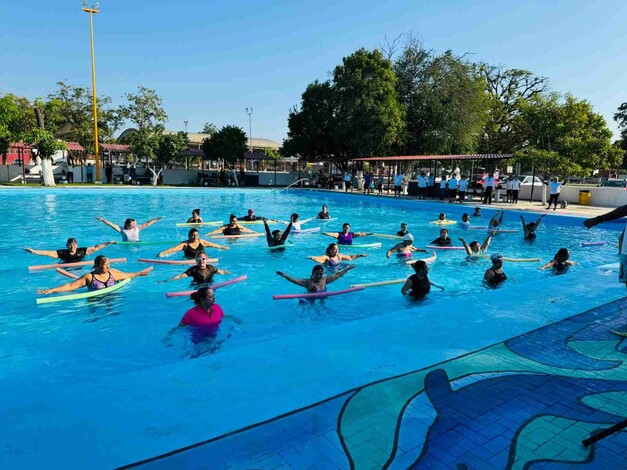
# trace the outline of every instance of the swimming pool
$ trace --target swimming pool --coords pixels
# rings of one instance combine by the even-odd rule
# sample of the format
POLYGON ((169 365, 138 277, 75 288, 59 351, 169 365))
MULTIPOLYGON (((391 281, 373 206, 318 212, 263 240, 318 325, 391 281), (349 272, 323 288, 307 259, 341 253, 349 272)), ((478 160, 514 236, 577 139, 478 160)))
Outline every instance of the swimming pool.
MULTIPOLYGON (((60 437, 36 433, 37 446, 28 446, 35 428, 73 433, 77 448, 103 456, 103 466, 121 465, 230 430, 324 398, 371 379, 399 372, 421 360, 428 365, 623 296, 624 288, 616 283, 615 274, 600 273, 595 267, 615 260, 616 226, 585 232, 576 218, 546 216, 534 243, 523 243, 521 232, 495 236, 489 251, 516 258, 540 257, 546 263, 562 245, 571 249, 571 258, 580 264, 562 277, 538 271, 539 264, 505 264, 509 280, 503 288, 487 291, 480 283, 489 261, 466 262, 461 252, 440 252, 429 274, 433 282, 446 286, 446 292, 434 292, 419 305, 400 297, 399 286, 381 287, 327 300, 324 307, 302 307, 295 301, 272 302, 272 294, 303 291, 274 274, 278 269, 297 277, 309 277, 313 263, 305 257, 322 254, 332 239, 318 234, 294 235, 295 246, 280 254, 265 249, 263 239, 226 242, 230 251, 207 251, 220 258, 219 267, 233 273, 217 280, 248 274, 248 281, 218 290, 217 299, 227 313, 241 318, 241 325, 226 319, 220 330, 218 352, 192 345, 186 332, 170 332, 190 305, 189 299, 165 299, 164 292, 189 288, 185 280, 156 284, 184 270, 178 266, 157 266, 148 277, 136 279, 120 292, 94 302, 81 301, 35 306, 36 288, 52 287, 66 281, 52 270, 29 274, 26 266, 49 263, 51 259, 27 254, 20 248, 60 249, 68 237, 77 237, 81 247, 119 238, 119 234, 93 219, 99 215, 120 224, 129 216, 141 223, 159 214, 167 217, 143 232, 143 241, 172 240, 171 245, 110 246, 100 252, 111 257, 128 257, 128 263, 115 266, 129 272, 145 268, 134 260, 140 257, 154 258, 157 252, 184 239, 187 231, 173 225, 186 220, 192 208, 201 207, 204 220, 227 220, 229 212, 243 217, 249 207, 269 218, 287 219, 292 211, 312 218, 325 203, 337 221, 307 224, 338 232, 343 221, 351 222, 352 230, 394 234, 404 220, 420 248, 438 236, 439 227, 427 223, 444 210, 455 221, 469 208, 438 203, 304 191, 231 190, 65 189, 50 190, 0 190, 0 213, 4 236, 0 290, 0 353, 3 360, 3 413, 14 426, 1 435, 11 452, 5 463, 39 462, 38 445, 61 456, 68 443, 59 446, 60 437), (89 429, 97 426, 101 440, 85 438, 77 422, 89 429), (581 241, 607 241, 603 247, 581 248, 581 241), (214 398, 213 404, 203 400, 202 390, 214 398), (125 417, 125 431, 118 429, 121 416, 125 417)), ((358 267, 330 286, 332 291, 352 284, 407 277, 413 271, 396 260, 383 256, 393 240, 381 239, 382 249, 350 250, 370 255, 355 262, 358 267)), ((452 225, 450 237, 483 240, 484 231, 464 231, 452 225)), ((506 213, 504 228, 521 229, 517 214, 506 213)), ((485 225, 492 212, 484 208, 483 220, 474 225, 485 225)))

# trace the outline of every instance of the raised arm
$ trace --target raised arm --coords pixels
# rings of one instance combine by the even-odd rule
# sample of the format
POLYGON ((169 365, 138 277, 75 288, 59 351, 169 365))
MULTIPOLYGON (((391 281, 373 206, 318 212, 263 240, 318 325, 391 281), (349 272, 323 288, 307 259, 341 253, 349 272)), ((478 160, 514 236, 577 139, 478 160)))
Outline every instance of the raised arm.
POLYGON ((618 219, 627 216, 627 204, 620 207, 609 212, 593 218, 587 219, 583 222, 584 226, 588 229, 598 224, 618 219))
POLYGON ((343 276, 349 271, 355 268, 356 267, 355 265, 351 265, 331 275, 326 277, 326 283, 328 284, 335 281, 336 280, 343 276))
POLYGON ((546 215, 547 214, 543 214, 537 219, 536 224, 536 229, 539 226, 542 221, 542 220, 546 215))
POLYGON ((178 251, 179 251, 183 250, 185 245, 188 242, 182 242, 175 245, 175 246, 168 249, 162 251, 157 254, 157 257, 162 257, 167 256, 178 251))
POLYGON ((472 255, 472 251, 465 239, 460 237, 458 240, 461 242, 467 254, 468 255, 472 255))
POLYGON ((155 268, 151 266, 141 271, 131 273, 127 273, 114 269, 108 269, 113 275, 116 282, 125 279, 131 279, 142 276, 148 276, 146 275, 155 268))
POLYGON ((199 240, 202 246, 207 247, 213 248, 221 250, 229 250, 230 248, 226 246, 221 245, 202 239, 199 240))
POLYGON ((486 252, 487 251, 492 239, 492 234, 489 234, 485 241, 484 242, 481 246, 481 250, 482 252, 486 252))
POLYGON ((313 217, 300 221, 300 224, 303 225, 311 221, 316 219, 316 217, 313 217))
POLYGON ((146 222, 138 227, 141 231, 142 230, 152 225, 163 218, 164 217, 156 217, 146 222))
POLYGON ((302 279, 294 278, 280 271, 276 271, 276 274, 295 284, 306 288, 308 287, 309 279, 302 279))
POLYGON ((43 256, 47 256, 53 258, 58 259, 58 255, 56 250, 37 250, 25 247, 23 250, 29 253, 30 253, 43 256))
POLYGON ((527 237, 528 233, 529 233, 523 216, 521 215, 519 216, 522 224, 523 232, 525 237, 527 237))
POLYGON ((100 221, 114 229, 115 231, 120 232, 121 232, 121 230, 119 226, 103 218, 99 217, 95 217, 96 220, 100 221))
MULTIPOLYGON (((264 217, 263 221, 266 235, 267 242, 270 246, 273 242, 273 238, 266 219, 264 217)), ((278 271, 277 274, 279 273, 278 271)))
POLYGON ((86 255, 90 255, 109 245, 113 244, 117 244, 116 243, 115 241, 110 241, 103 243, 93 246, 87 248, 86 251, 86 255))
POLYGON ((290 222, 286 229, 283 233, 281 237, 281 240, 284 244, 287 239, 290 233, 293 226, 294 225, 290 222))
POLYGON ((82 287, 86 286, 91 279, 91 273, 87 273, 76 280, 71 282, 54 288, 48 289, 41 289, 36 292, 39 294, 43 294, 45 295, 53 293, 57 293, 68 292, 73 291, 82 287))

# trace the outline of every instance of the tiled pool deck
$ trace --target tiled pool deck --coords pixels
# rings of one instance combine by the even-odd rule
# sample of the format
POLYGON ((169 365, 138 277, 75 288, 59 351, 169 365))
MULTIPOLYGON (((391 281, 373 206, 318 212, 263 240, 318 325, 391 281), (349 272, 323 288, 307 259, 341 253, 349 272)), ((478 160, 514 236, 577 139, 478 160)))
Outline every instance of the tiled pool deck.
POLYGON ((508 340, 428 368, 369 384, 265 422, 130 466, 164 469, 177 468, 293 469, 314 468, 449 468, 453 469, 622 468, 627 467, 627 428, 586 448, 580 442, 596 430, 606 428, 627 418, 627 339, 611 331, 627 331, 627 299, 621 299, 508 340))

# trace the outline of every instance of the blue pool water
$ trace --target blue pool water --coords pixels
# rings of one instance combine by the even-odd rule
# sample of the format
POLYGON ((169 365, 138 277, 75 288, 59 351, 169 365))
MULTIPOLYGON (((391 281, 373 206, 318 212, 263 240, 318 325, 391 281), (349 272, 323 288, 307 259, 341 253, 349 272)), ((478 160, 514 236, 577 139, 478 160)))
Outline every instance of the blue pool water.
MULTIPOLYGON (((118 234, 93 218, 98 215, 121 225, 127 216, 141 222, 162 214, 166 218, 142 232, 143 241, 183 240, 188 229, 175 227, 174 223, 185 221, 192 209, 200 206, 204 220, 226 220, 231 212, 243 217, 249 208, 266 217, 286 220, 294 210, 304 218, 315 216, 323 203, 328 205, 335 221, 324 223, 313 221, 304 227, 321 226, 323 230, 340 231, 342 221, 351 222, 352 230, 395 234, 401 221, 408 222, 416 246, 423 247, 437 237, 440 227, 428 224, 442 211, 456 221, 468 207, 370 198, 294 191, 277 194, 271 191, 71 190, 39 190, 1 191, 0 218, 4 224, 3 266, 0 272, 1 332, 5 349, 4 364, 10 369, 9 378, 36 375, 42 380, 65 381, 117 373, 172 361, 178 361, 205 351, 192 346, 185 334, 168 334, 191 303, 187 298, 165 299, 164 292, 190 289, 187 280, 156 284, 185 270, 180 266, 156 265, 150 276, 134 280, 131 285, 115 295, 95 301, 77 301, 35 306, 36 289, 64 284, 67 280, 52 270, 28 273, 27 265, 54 263, 53 259, 21 252, 23 246, 41 249, 61 249, 68 237, 77 237, 81 247, 119 238, 118 234)), ((462 252, 441 251, 429 274, 432 281, 446 287, 444 294, 435 289, 426 302, 417 305, 398 295, 400 286, 383 287, 326 300, 326 305, 302 306, 296 301, 272 301, 272 294, 304 291, 274 274, 278 269, 297 277, 308 277, 314 263, 305 257, 322 254, 332 239, 315 233, 292 236, 295 246, 280 254, 265 249, 265 240, 217 241, 232 248, 228 251, 207 250, 211 257, 219 257, 219 267, 234 274, 216 277, 221 281, 246 273, 249 281, 218 290, 217 299, 227 313, 241 319, 241 326, 227 319, 221 330, 222 349, 235 348, 241 344, 398 310, 417 309, 453 296, 460 297, 483 290, 481 280, 489 261, 466 262, 462 252)), ((614 259, 617 232, 610 230, 585 231, 576 219, 548 216, 538 231, 538 239, 531 243, 522 241, 522 233, 495 235, 489 250, 515 258, 539 257, 546 263, 562 245, 571 249, 571 258, 580 264, 567 275, 573 277, 614 259), (609 241, 604 247, 581 248, 581 241, 609 241)), ((382 249, 342 249, 344 253, 367 253, 367 258, 356 260, 357 268, 330 286, 330 290, 345 288, 351 284, 403 278, 412 274, 411 268, 394 259, 385 259, 385 250, 396 242, 369 236, 358 241, 382 241, 382 249)), ((509 280, 504 288, 484 295, 506 299, 509 290, 524 289, 527 282, 539 279, 551 284, 552 273, 537 271, 538 264, 507 263, 505 267, 509 280)), ((129 272, 146 268, 137 258, 154 258, 157 252, 171 245, 111 246, 99 252, 110 257, 127 257, 129 262, 115 266, 129 272)), ((468 231, 449 225, 450 235, 458 246, 457 237, 483 242, 485 231, 468 231)), ((504 229, 520 229, 520 221, 515 213, 505 215, 504 229)), ((493 213, 485 209, 483 218, 471 218, 474 225, 485 225, 493 213)))
MULTIPOLYGON (((0 190, 0 218, 3 227, 2 262, 0 273, 0 351, 4 397, 0 404, 7 407, 17 397, 34 400, 40 390, 89 386, 97 380, 160 371, 193 367, 192 357, 204 357, 203 374, 217 366, 221 377, 230 377, 226 357, 252 357, 272 343, 288 345, 290 338, 334 337, 332 331, 357 331, 397 312, 398 318, 414 318, 428 325, 432 317, 450 336, 462 338, 469 325, 450 318, 452 312, 479 318, 484 311, 492 314, 492 328, 470 339, 491 341, 495 330, 516 323, 523 332, 542 321, 543 308, 552 309, 546 320, 567 315, 577 302, 603 304, 607 297, 594 298, 595 289, 616 288, 615 274, 601 274, 596 267, 616 260, 617 225, 610 225, 589 231, 582 228, 580 219, 550 215, 544 219, 535 242, 522 242, 522 232, 496 235, 489 250, 515 258, 538 257, 548 262, 561 246, 571 249, 571 258, 579 264, 564 276, 538 271, 539 264, 505 264, 508 282, 498 290, 486 290, 481 281, 489 261, 466 262, 463 252, 440 251, 429 273, 432 281, 447 288, 445 292, 433 291, 423 303, 410 302, 399 294, 399 285, 371 289, 326 300, 325 305, 302 306, 296 301, 272 301, 272 294, 304 291, 274 274, 277 269, 297 277, 309 277, 313 263, 307 256, 323 254, 331 238, 318 234, 294 235, 295 246, 280 254, 266 249, 264 240, 217 241, 231 247, 229 251, 207 250, 232 275, 218 276, 219 281, 246 274, 248 281, 217 290, 217 301, 228 315, 235 315, 242 323, 226 318, 215 344, 193 345, 186 331, 171 331, 192 303, 186 298, 166 299, 165 292, 190 289, 185 279, 164 284, 156 283, 184 271, 180 266, 156 265, 150 276, 136 279, 116 294, 94 301, 77 301, 35 306, 36 290, 65 283, 66 279, 52 270, 28 273, 27 266, 52 263, 52 259, 26 253, 20 248, 61 249, 68 237, 77 237, 81 247, 119 238, 118 234, 93 218, 99 216, 120 224, 129 216, 141 223, 157 215, 166 217, 142 233, 143 241, 173 240, 171 245, 110 246, 99 252, 110 257, 127 257, 129 262, 114 266, 127 272, 146 268, 137 258, 154 258, 157 252, 186 238, 187 229, 175 227, 175 223, 185 221, 193 208, 199 207, 205 220, 227 220, 231 211, 241 217, 252 207, 258 215, 286 220, 293 211, 306 218, 315 216, 325 203, 336 221, 324 223, 314 221, 305 226, 340 231, 342 221, 351 222, 352 230, 394 234, 402 221, 407 222, 417 246, 422 247, 436 238, 440 227, 428 224, 443 210, 455 221, 471 206, 304 191, 235 190, 63 189, 0 190), (549 294, 538 309, 516 308, 523 301, 549 294), (607 241, 605 247, 581 248, 581 241, 607 241)), ((385 259, 385 252, 395 241, 370 237, 359 240, 383 242, 382 249, 347 250, 343 253, 367 253, 369 257, 355 261, 357 268, 330 286, 330 291, 345 288, 351 284, 409 277, 413 270, 394 259, 385 259)), ((448 357, 475 345, 458 344, 436 353, 438 340, 425 345, 424 361, 448 357)), ((456 245, 458 236, 482 242, 486 233, 448 226, 456 245)), ((517 213, 507 212, 503 228, 521 230, 517 213)), ((476 225, 486 225, 493 212, 485 208, 483 218, 471 220, 476 225)), ((158 372, 145 386, 148 391, 164 372, 158 372)), ((324 388, 301 399, 328 395, 324 388)), ((125 455, 113 463, 120 465, 134 459, 125 455)), ((286 366, 295 367, 296 358, 286 357, 286 366)), ((247 424, 246 415, 231 426, 247 424)), ((396 337, 385 339, 396 348, 396 337)), ((375 338, 377 330, 363 329, 375 338)), ((363 383, 358 373, 350 379, 363 383)), ((528 222, 538 215, 524 214, 528 222)), ((399 358, 398 368, 405 367, 399 358)))

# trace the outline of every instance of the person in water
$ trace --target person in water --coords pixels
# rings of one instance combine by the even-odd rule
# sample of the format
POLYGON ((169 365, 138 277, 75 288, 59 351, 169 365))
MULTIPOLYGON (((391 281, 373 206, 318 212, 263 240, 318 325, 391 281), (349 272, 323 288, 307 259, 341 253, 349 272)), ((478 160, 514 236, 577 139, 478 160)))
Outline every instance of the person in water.
POLYGON ((118 282, 125 279, 132 279, 139 276, 146 276, 150 271, 154 269, 152 266, 138 272, 130 273, 126 273, 110 267, 109 259, 105 255, 100 255, 95 258, 92 271, 69 283, 50 289, 41 289, 36 292, 39 294, 46 294, 68 292, 73 291, 82 287, 86 287, 91 291, 98 290, 113 286, 118 282))
POLYGON ((178 251, 183 251, 185 259, 195 259, 199 252, 204 252, 206 248, 213 248, 221 250, 227 250, 230 248, 200 238, 199 231, 195 228, 191 228, 188 233, 188 239, 178 244, 171 248, 162 251, 157 254, 157 257, 162 257, 167 256, 178 251))
POLYGON ((138 226, 135 219, 126 219, 122 228, 115 224, 101 217, 96 217, 95 219, 100 221, 114 229, 116 231, 120 233, 124 242, 140 242, 140 231, 152 225, 164 217, 156 217, 138 226))
POLYGON ((552 260, 547 263, 539 269, 541 270, 545 270, 550 268, 554 268, 557 273, 562 273, 566 271, 569 266, 577 265, 574 261, 569 260, 570 256, 569 250, 566 248, 560 248, 552 260))
POLYGON ((469 215, 466 213, 462 214, 462 215, 460 224, 462 228, 466 228, 470 227, 471 223, 470 222, 469 215))
POLYGON ((190 218, 188 218, 187 223, 203 223, 203 219, 200 216, 200 209, 192 209, 192 214, 190 218))
POLYGON ((238 218, 232 213, 229 218, 229 223, 223 225, 213 231, 208 233, 207 236, 218 234, 222 234, 228 236, 234 236, 241 235, 244 233, 257 233, 238 224, 238 218))
POLYGON ((503 262, 503 258, 501 254, 495 253, 490 256, 490 258, 492 263, 491 267, 487 269, 484 275, 484 280, 487 285, 491 287, 495 287, 499 285, 507 279, 507 277, 502 268, 503 262))
POLYGON ((431 245, 444 246, 450 246, 452 245, 452 241, 448 236, 448 230, 444 228, 440 230, 440 236, 434 240, 430 243, 431 245))
POLYGON ((71 263, 83 261, 86 256, 94 253, 109 245, 117 243, 113 241, 111 241, 88 247, 78 247, 78 243, 76 238, 69 238, 66 243, 66 249, 52 250, 37 250, 29 248, 22 248, 26 252, 38 255, 52 257, 50 258, 60 259, 62 263, 71 263))
POLYGON ((499 230, 498 229, 501 225, 503 221, 504 214, 504 210, 497 210, 489 222, 488 226, 488 230, 495 231, 499 230))
POLYGON ((197 264, 189 268, 184 272, 171 278, 160 282, 163 283, 187 277, 192 277, 193 282, 199 284, 212 284, 214 279, 214 275, 218 274, 222 275, 226 274, 230 274, 230 272, 225 270, 221 270, 207 263, 208 258, 205 252, 199 252, 195 259, 197 264))
POLYGON ((411 258, 413 252, 423 252, 428 253, 428 251, 424 249, 418 248, 413 246, 414 237, 408 233, 403 237, 403 240, 395 245, 389 250, 387 251, 386 256, 388 259, 394 252, 398 256, 396 257, 411 258))
POLYGON ((408 234, 408 227, 407 223, 404 222, 400 224, 400 229, 396 234, 397 236, 402 237, 408 234))
POLYGON ((181 326, 190 326, 206 328, 212 330, 216 330, 219 326, 224 317, 224 313, 221 307, 215 303, 215 292, 209 287, 201 287, 196 292, 192 293, 190 297, 194 302, 195 306, 187 311, 184 315, 179 324, 181 326))
POLYGON ((293 229, 298 231, 302 230, 302 225, 303 225, 311 221, 317 219, 314 217, 308 219, 300 220, 299 215, 298 213, 293 213, 290 217, 290 222, 285 221, 281 220, 274 220, 275 222, 283 224, 287 226, 291 223, 293 229))
POLYGON ((305 288, 309 293, 327 292, 327 285, 345 275, 349 271, 355 267, 355 265, 350 265, 338 271, 331 275, 327 276, 324 275, 324 267, 319 264, 313 267, 311 277, 306 279, 301 279, 292 277, 280 271, 276 271, 276 274, 295 284, 305 288))
POLYGON ((256 215, 255 214, 253 209, 249 209, 246 216, 239 218, 243 221, 250 222, 257 221, 261 221, 264 217, 256 215))
POLYGON ((423 299, 430 291, 432 285, 444 291, 444 287, 432 283, 428 277, 428 264, 422 260, 419 260, 412 264, 415 273, 408 278, 401 289, 401 293, 404 295, 408 295, 416 299, 423 299))
POLYGON ((475 207, 474 212, 472 214, 473 217, 481 217, 482 215, 480 208, 481 207, 475 207))
MULTIPOLYGON (((268 247, 275 247, 284 245, 289 235, 293 225, 291 222, 288 224, 286 229, 283 233, 279 230, 275 230, 271 232, 268 225, 267 221, 264 217, 263 221, 264 223, 264 227, 266 234, 266 238, 268 247)), ((279 248, 280 252, 284 250, 283 248, 279 248)))
POLYGON ((485 241, 481 245, 476 241, 472 241, 469 245, 464 238, 459 238, 466 252, 469 256, 486 253, 488 249, 492 239, 492 234, 489 234, 485 241))
POLYGON ((324 232, 325 235, 338 239, 337 240, 338 245, 351 245, 354 238, 372 235, 374 234, 371 232, 350 232, 350 223, 344 223, 342 226, 342 232, 324 232))
POLYGON ((331 218, 326 205, 323 205, 321 211, 318 213, 317 218, 320 219, 326 220, 331 218))
POLYGON ((359 258, 367 257, 369 255, 364 254, 348 255, 340 254, 338 245, 336 243, 332 243, 328 245, 325 251, 325 255, 319 256, 313 256, 307 257, 327 267, 335 268, 343 262, 341 261, 350 261, 355 260, 359 258))
POLYGON ((520 218, 522 223, 524 235, 524 239, 527 240, 536 239, 536 234, 535 232, 538 227, 542 221, 546 214, 542 214, 535 222, 526 223, 524 218, 521 214, 520 218))

